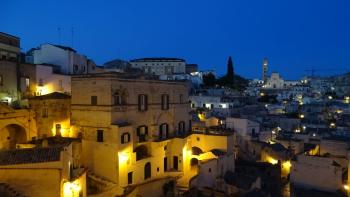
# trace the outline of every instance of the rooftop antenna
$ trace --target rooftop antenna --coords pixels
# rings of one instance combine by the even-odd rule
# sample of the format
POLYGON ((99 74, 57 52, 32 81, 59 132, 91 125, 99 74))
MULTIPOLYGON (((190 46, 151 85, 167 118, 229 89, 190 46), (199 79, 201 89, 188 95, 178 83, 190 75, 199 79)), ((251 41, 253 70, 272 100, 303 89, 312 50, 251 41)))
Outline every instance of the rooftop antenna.
POLYGON ((74 27, 71 27, 71 45, 73 49, 74 47, 74 27))
POLYGON ((61 28, 59 27, 57 28, 58 34, 58 42, 61 46, 61 28))

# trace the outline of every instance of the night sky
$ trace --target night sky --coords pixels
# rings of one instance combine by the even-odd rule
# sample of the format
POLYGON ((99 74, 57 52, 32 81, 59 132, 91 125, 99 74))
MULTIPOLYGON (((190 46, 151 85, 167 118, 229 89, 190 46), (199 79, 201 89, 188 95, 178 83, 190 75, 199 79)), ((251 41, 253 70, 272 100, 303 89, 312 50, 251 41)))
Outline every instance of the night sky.
POLYGON ((226 70, 226 64, 228 56, 232 56, 235 68, 235 72, 249 78, 261 78, 261 63, 264 56, 268 56, 270 63, 270 71, 279 71, 284 78, 295 79, 309 73, 303 71, 313 67, 319 69, 334 69, 317 73, 321 75, 350 71, 350 0, 190 0, 150 0, 76 1, 72 2, 68 0, 53 1, 33 0, 29 1, 9 0, 1 0, 0 31, 12 34, 20 37, 23 52, 44 43, 52 43, 72 46, 71 28, 74 32, 73 48, 93 59, 98 64, 117 58, 128 60, 133 58, 150 57, 178 57, 186 59, 188 63, 198 63, 201 70, 214 69, 220 74, 224 74, 226 70), (57 31, 57 27, 61 27, 61 40, 57 31))

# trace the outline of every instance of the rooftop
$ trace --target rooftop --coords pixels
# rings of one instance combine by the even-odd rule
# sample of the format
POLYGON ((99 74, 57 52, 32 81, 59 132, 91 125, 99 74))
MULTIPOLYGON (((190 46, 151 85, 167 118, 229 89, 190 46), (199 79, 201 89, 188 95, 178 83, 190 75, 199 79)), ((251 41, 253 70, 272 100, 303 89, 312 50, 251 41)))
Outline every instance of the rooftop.
POLYGON ((57 92, 54 92, 49 94, 38 96, 32 97, 31 99, 37 100, 52 99, 70 99, 71 97, 71 96, 66 94, 57 92))
POLYGON ((46 148, 40 148, 20 149, 4 151, 0 151, 0 166, 9 165, 23 164, 32 163, 51 162, 58 161, 60 160, 60 153, 63 149, 63 147, 50 147, 46 148))
POLYGON ((130 62, 156 62, 154 61, 161 62, 185 62, 185 60, 183 59, 178 58, 174 58, 158 57, 154 57, 152 58, 142 58, 130 60, 130 62))

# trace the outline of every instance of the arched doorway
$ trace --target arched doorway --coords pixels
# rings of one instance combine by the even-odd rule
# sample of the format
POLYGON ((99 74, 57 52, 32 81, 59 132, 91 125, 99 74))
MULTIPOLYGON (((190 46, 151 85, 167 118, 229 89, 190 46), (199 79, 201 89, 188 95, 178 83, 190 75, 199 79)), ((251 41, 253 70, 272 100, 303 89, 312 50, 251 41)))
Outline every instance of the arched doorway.
POLYGON ((26 132, 24 128, 22 126, 14 124, 10 124, 0 130, 0 150, 16 149, 16 144, 21 143, 25 143, 27 140, 26 132))
POLYGON ((144 171, 144 178, 145 180, 151 177, 151 164, 152 163, 148 162, 145 164, 144 171))

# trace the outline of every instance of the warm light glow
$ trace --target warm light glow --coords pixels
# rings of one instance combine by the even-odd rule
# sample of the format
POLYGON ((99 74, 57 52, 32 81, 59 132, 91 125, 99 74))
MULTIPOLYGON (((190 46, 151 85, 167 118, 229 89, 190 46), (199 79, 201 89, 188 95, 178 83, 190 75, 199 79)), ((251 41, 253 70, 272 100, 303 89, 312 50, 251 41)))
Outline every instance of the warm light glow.
POLYGON ((55 125, 60 125, 61 129, 60 127, 60 133, 62 137, 75 137, 73 136, 72 136, 72 132, 70 132, 71 130, 70 121, 71 120, 67 119, 66 120, 55 122, 54 121, 52 127, 51 132, 53 136, 57 136, 55 135, 58 134, 59 131, 57 131, 57 126, 55 125))
POLYGON ((76 181, 72 182, 65 182, 63 186, 63 189, 64 197, 72 197, 79 196, 79 193, 81 189, 81 187, 77 179, 76 181))
POLYGON ((343 185, 343 187, 345 190, 349 190, 349 186, 347 185, 343 185))
POLYGON ((340 114, 344 111, 341 110, 336 110, 337 113, 340 114))
POLYGON ((335 126, 336 128, 336 124, 332 122, 331 124, 330 122, 330 127, 334 128, 335 126))
POLYGON ((300 114, 300 118, 304 119, 303 118, 305 117, 304 114, 300 114))
POLYGON ((283 168, 290 169, 291 165, 291 162, 290 161, 287 161, 283 162, 282 166, 283 168))
POLYGON ((265 93, 261 92, 260 95, 261 96, 265 96, 265 93))
POLYGON ((54 92, 47 86, 37 86, 36 91, 36 93, 39 97, 40 95, 44 95, 54 92))
POLYGON ((275 159, 269 156, 267 158, 267 162, 272 164, 275 165, 278 163, 278 160, 275 159))
POLYGON ((206 120, 205 115, 204 113, 200 113, 199 112, 198 117, 200 120, 201 121, 205 121, 206 120))
POLYGON ((124 152, 120 152, 118 153, 119 159, 119 164, 126 164, 129 158, 129 153, 124 152))
POLYGON ((328 99, 331 100, 334 98, 332 96, 328 96, 328 99))
POLYGON ((303 105, 304 104, 301 100, 299 103, 299 105, 303 105))
POLYGON ((299 129, 295 129, 295 133, 300 133, 300 129, 298 128, 299 129))

